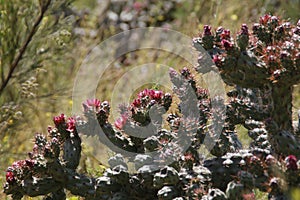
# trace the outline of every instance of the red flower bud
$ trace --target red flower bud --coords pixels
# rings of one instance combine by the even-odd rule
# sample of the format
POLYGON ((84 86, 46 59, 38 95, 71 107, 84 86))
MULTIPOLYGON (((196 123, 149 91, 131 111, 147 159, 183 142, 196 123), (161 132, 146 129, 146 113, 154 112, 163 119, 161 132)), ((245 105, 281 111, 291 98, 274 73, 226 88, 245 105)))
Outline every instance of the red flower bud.
POLYGON ((6 174, 6 181, 9 183, 11 183, 15 181, 15 178, 13 172, 8 171, 6 174))
POLYGON ((229 50, 233 47, 233 45, 230 41, 223 39, 221 42, 225 49, 226 50, 228 51, 229 50))
POLYGON ((274 16, 272 16, 268 22, 269 27, 273 28, 274 30, 275 27, 279 25, 279 21, 278 17, 274 16))
POLYGON ((261 26, 259 23, 254 23, 252 29, 254 34, 258 34, 257 33, 261 26))
POLYGON ((55 125, 58 126, 65 123, 65 116, 66 115, 62 114, 58 116, 55 116, 53 119, 55 125))
POLYGON ((71 118, 68 118, 67 123, 67 129, 66 130, 70 132, 74 132, 76 128, 76 121, 73 117, 69 117, 71 118))
POLYGON ((161 91, 155 91, 153 97, 153 99, 158 100, 160 100, 163 96, 163 92, 161 91))
POLYGON ((249 35, 248 26, 246 24, 242 24, 241 30, 240 33, 242 35, 249 35))
POLYGON ((221 34, 221 39, 225 39, 226 40, 230 39, 230 30, 226 29, 225 28, 221 34))
POLYGON ((132 104, 133 107, 139 107, 141 105, 141 101, 138 97, 136 100, 135 98, 132 104))
POLYGON ((266 25, 269 20, 269 18, 270 20, 272 16, 268 14, 267 14, 262 17, 260 17, 260 24, 265 25, 266 25))
POLYGON ((12 164, 13 169, 14 168, 24 168, 22 167, 26 166, 26 161, 24 160, 20 160, 15 162, 12 164))
POLYGON ((211 30, 211 26, 207 25, 204 25, 204 29, 203 36, 208 36, 212 35, 211 30))
POLYGON ((213 62, 217 65, 221 63, 221 57, 218 55, 213 55, 213 62))
POLYGON ((297 164, 297 160, 296 156, 292 155, 290 155, 286 157, 285 161, 287 169, 292 170, 297 170, 298 168, 297 164))

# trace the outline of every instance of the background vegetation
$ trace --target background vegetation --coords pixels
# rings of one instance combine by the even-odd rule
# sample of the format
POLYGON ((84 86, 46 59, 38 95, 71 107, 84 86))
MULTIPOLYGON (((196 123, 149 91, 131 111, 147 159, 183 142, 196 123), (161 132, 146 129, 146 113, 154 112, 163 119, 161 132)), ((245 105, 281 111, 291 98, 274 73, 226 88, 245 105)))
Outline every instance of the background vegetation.
MULTIPOLYGON (((124 30, 124 26, 114 22, 108 17, 111 10, 117 13, 128 6, 140 1, 103 0, 0 0, 0 172, 0 183, 5 181, 5 170, 15 160, 26 157, 26 152, 31 149, 32 144, 31 137, 38 132, 46 133, 47 124, 52 124, 52 117, 62 112, 71 116, 72 106, 72 92, 73 80, 82 61, 91 49, 106 38, 124 30)), ((161 26, 173 28, 192 37, 197 35, 202 28, 204 24, 210 24, 215 28, 221 25, 232 30, 238 30, 242 23, 250 24, 258 20, 259 16, 268 13, 278 15, 285 19, 289 18, 296 23, 300 16, 300 0, 247 0, 243 1, 235 0, 192 0, 162 1, 148 0, 148 5, 154 5, 152 11, 147 5, 143 9, 147 11, 143 14, 148 16, 147 26, 161 26), (171 3, 171 9, 166 11, 165 7, 167 2, 171 3)), ((175 57, 149 56, 152 52, 139 51, 134 54, 130 54, 118 59, 106 74, 105 79, 100 80, 97 98, 110 100, 112 90, 119 77, 130 67, 149 62, 163 63, 172 66, 181 67, 185 63, 177 61, 175 57)), ((91 156, 89 147, 84 147, 84 153, 81 166, 83 172, 94 174, 101 173, 100 161, 91 156)), ((300 109, 299 93, 300 89, 296 88, 294 103, 294 111, 300 109)), ((247 145, 247 136, 243 136, 242 126, 240 135, 247 145)), ((134 28, 135 24, 128 21, 128 28, 134 28)), ((9 198, 0 192, 0 199, 9 198)), ((263 194, 258 194, 257 199, 264 199, 263 194)), ((296 190, 295 199, 300 196, 296 190)), ((140 21, 133 17, 130 21, 140 21)))

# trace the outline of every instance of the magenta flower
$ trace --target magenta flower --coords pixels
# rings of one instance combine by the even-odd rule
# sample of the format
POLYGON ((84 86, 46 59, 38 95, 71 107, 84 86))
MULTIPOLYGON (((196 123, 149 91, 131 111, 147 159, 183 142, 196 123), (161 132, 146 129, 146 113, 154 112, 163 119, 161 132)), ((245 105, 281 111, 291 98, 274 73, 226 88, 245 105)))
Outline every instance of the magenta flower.
POLYGON ((240 33, 242 35, 249 35, 248 26, 246 24, 242 24, 241 30, 240 33))
POLYGON ((148 96, 149 92, 147 91, 150 89, 146 89, 142 91, 138 94, 139 99, 140 98, 144 98, 142 97, 148 96))
POLYGON ((71 118, 68 118, 67 123, 67 129, 66 130, 70 132, 74 132, 76 129, 76 121, 73 117, 69 117, 71 118))
POLYGON ((132 104, 136 106, 137 108, 141 103, 141 99, 139 98, 143 98, 147 96, 148 96, 150 100, 160 100, 163 96, 163 92, 161 91, 159 91, 151 89, 146 89, 144 90, 138 94, 138 98, 134 100, 132 104))
POLYGON ((290 155, 286 157, 285 161, 287 169, 292 170, 297 170, 298 168, 297 164, 297 160, 296 156, 292 155, 290 155))
POLYGON ((47 128, 47 132, 50 133, 51 133, 51 132, 53 129, 53 127, 49 126, 47 128))
MULTIPOLYGON (((12 167, 16 169, 17 168, 23 168, 29 165, 27 165, 28 161, 26 160, 21 160, 14 162, 12 165, 12 167)), ((30 164, 29 164, 30 166, 32 165, 30 164)))
POLYGON ((211 26, 207 25, 204 25, 204 29, 203 36, 208 36, 212 35, 211 30, 211 26))
POLYGON ((6 174, 6 181, 9 183, 11 183, 15 181, 15 178, 13 172, 8 171, 6 174))
POLYGON ((218 55, 213 55, 213 62, 217 65, 219 65, 221 62, 221 57, 218 55))
POLYGON ((221 34, 221 39, 225 39, 226 40, 230 39, 230 30, 226 29, 225 28, 221 34))
POLYGON ((26 166, 29 166, 27 167, 32 168, 34 166, 35 162, 34 160, 26 159, 25 162, 26 162, 26 166))
POLYGON ((267 14, 262 17, 260 17, 260 24, 265 25, 266 25, 271 18, 271 15, 267 14))
POLYGON ((136 100, 135 98, 133 102, 132 103, 133 107, 139 107, 141 105, 141 101, 138 97, 136 100))
POLYGON ((53 119, 55 126, 57 126, 61 125, 65 123, 65 116, 66 115, 62 114, 58 116, 55 116, 53 119))
POLYGON ((154 97, 155 91, 151 89, 146 89, 148 93, 148 95, 146 96, 148 96, 152 99, 154 97))
POLYGON ((122 114, 124 115, 120 115, 122 116, 116 120, 114 124, 117 129, 122 130, 122 129, 126 123, 128 119, 128 115, 126 114, 122 114))
POLYGON ((230 41, 223 39, 221 42, 227 52, 229 50, 233 47, 233 45, 230 41))
POLYGON ((154 94, 152 98, 156 100, 160 100, 163 96, 163 92, 161 91, 154 91, 154 94))
POLYGON ((86 102, 82 104, 85 112, 86 112, 92 108, 92 109, 96 111, 101 105, 101 104, 100 100, 96 99, 88 99, 90 100, 86 100, 86 102))

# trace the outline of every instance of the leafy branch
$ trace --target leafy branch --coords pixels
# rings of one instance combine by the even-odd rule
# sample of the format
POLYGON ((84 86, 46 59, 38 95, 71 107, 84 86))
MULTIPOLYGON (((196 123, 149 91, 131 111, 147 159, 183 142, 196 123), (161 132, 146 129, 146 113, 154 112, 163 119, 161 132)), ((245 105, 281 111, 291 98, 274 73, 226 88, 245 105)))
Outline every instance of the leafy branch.
POLYGON ((32 28, 29 34, 22 45, 19 51, 19 52, 13 61, 10 66, 9 71, 7 76, 3 81, 0 88, 0 96, 8 84, 12 77, 14 72, 22 58, 25 53, 28 46, 38 29, 41 23, 44 16, 44 15, 48 9, 51 2, 51 0, 45 0, 47 1, 42 1, 40 2, 40 6, 41 10, 39 15, 36 19, 32 28))

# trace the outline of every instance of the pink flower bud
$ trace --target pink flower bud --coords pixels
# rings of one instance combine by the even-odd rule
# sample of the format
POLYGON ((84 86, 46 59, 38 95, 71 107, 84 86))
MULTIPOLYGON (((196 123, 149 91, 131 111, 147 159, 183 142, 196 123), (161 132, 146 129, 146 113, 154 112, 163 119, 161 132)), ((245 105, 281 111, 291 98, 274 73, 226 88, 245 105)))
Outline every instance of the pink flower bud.
POLYGON ((86 100, 86 102, 82 104, 85 112, 86 112, 91 109, 95 110, 95 111, 100 107, 101 103, 98 99, 90 99, 86 100))
POLYGON ((126 123, 128 119, 128 115, 124 114, 122 115, 121 116, 121 117, 116 120, 114 124, 117 129, 121 130, 124 126, 126 123))
POLYGON ((138 11, 137 12, 141 11, 144 7, 144 4, 142 2, 136 1, 138 2, 134 2, 133 5, 134 10, 138 11))
POLYGON ((221 34, 221 39, 225 39, 226 40, 230 39, 230 30, 228 29, 224 29, 222 33, 221 34))
POLYGON ((207 25, 204 25, 203 37, 204 36, 208 36, 212 35, 211 30, 211 26, 207 25))
POLYGON ((258 23, 254 23, 252 29, 254 34, 256 34, 260 28, 262 26, 258 23))

